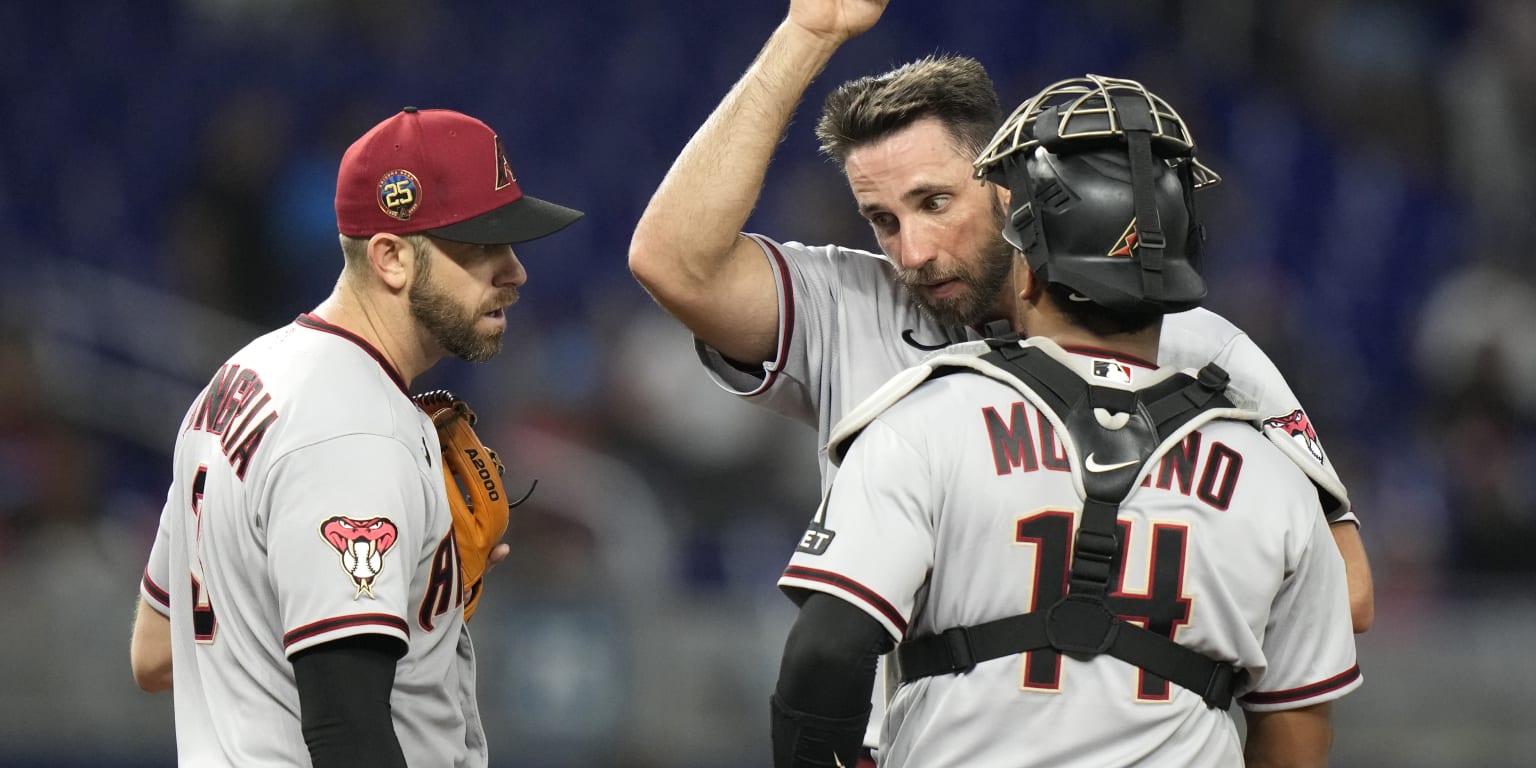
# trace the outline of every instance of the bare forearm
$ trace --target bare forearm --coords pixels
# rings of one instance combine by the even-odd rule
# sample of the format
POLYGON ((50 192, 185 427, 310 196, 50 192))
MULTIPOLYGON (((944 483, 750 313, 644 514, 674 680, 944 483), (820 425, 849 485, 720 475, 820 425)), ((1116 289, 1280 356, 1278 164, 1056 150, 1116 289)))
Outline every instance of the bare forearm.
POLYGON ((1362 633, 1369 629, 1374 620, 1373 580, 1368 559, 1358 526, 1351 522, 1341 522, 1330 525, 1330 530, 1345 564, 1354 633, 1362 633))
POLYGON ((775 354, 779 328, 777 278, 763 249, 740 234, 759 197, 769 164, 791 118, 809 86, 843 42, 871 27, 884 10, 886 0, 790 0, 790 10, 750 66, 687 144, 648 203, 632 235, 628 264, 634 276, 666 311, 684 324, 699 340, 731 359, 742 363, 767 362, 775 354))
POLYGON ((1246 712, 1247 734, 1244 752, 1244 760, 1246 768, 1323 768, 1327 767, 1332 735, 1330 702, 1297 709, 1274 712, 1246 712))
POLYGON ((668 280, 690 278, 705 283, 724 263, 759 196, 772 155, 804 93, 839 44, 786 21, 777 28, 751 66, 686 145, 647 206, 635 230, 631 251, 631 267, 644 282, 646 274, 664 270, 668 280))
POLYGON ((173 684, 170 627, 169 620, 152 608, 140 597, 137 604, 130 649, 131 665, 135 681, 141 689, 151 692, 170 690, 173 684))

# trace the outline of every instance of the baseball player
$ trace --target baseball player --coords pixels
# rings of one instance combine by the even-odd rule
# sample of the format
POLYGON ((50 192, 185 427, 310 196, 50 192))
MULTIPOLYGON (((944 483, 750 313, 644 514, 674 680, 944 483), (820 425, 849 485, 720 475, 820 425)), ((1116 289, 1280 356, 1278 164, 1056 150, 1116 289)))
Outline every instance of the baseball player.
MULTIPOLYGON (((475 698, 475 657, 465 622, 465 601, 437 430, 408 394, 411 381, 447 355, 480 362, 496 354, 526 272, 509 244, 540 238, 573 223, 581 213, 522 194, 498 136, 483 122, 455 111, 408 108, 372 128, 345 152, 338 176, 336 212, 345 264, 331 297, 292 323, 254 340, 219 368, 181 423, 174 453, 173 479, 144 575, 132 643, 133 672, 142 688, 174 688, 179 763, 186 766, 486 766, 486 745, 475 698)), ((506 555, 503 543, 489 560, 506 555)))
MULTIPOLYGON (((841 44, 875 24, 887 3, 873 0, 796 0, 757 57, 678 157, 637 223, 628 259, 633 273, 660 305, 694 332, 703 365, 723 389, 818 429, 823 488, 829 487, 837 471, 824 452, 834 424, 890 377, 922 359, 932 347, 977 337, 988 321, 1003 320, 1019 331, 1014 290, 1025 272, 1000 234, 1007 191, 973 179, 971 163, 1003 119, 991 81, 979 63, 962 57, 930 57, 879 75, 845 83, 828 97, 816 131, 825 151, 844 171, 860 214, 871 224, 883 255, 832 245, 813 247, 740 232, 758 196, 775 147, 807 87, 841 44)), ((1355 629, 1363 632, 1373 618, 1369 564, 1345 493, 1301 406, 1274 365, 1241 330, 1209 311, 1197 308, 1170 315, 1164 320, 1158 362, 1182 368, 1216 361, 1255 399, 1258 412, 1296 424, 1298 439, 1317 449, 1298 464, 1323 490, 1334 522, 1330 530, 1347 564, 1355 629)))
POLYGON ((1314 485, 1287 451, 1292 437, 1280 428, 1260 432, 1261 416, 1215 365, 1194 375, 1156 366, 1161 316, 1197 305, 1207 291, 1198 270, 1201 233, 1192 192, 1219 179, 1193 157, 1193 143, 1171 106, 1133 81, 1093 76, 1052 85, 1015 112, 976 164, 1012 192, 1005 236, 1026 257, 1017 316, 1029 339, 1010 336, 946 351, 898 376, 850 414, 833 434, 830 461, 845 457, 828 495, 779 584, 803 607, 788 639, 773 708, 774 762, 778 768, 853 764, 864 733, 877 654, 894 647, 901 683, 888 702, 880 752, 881 767, 1326 765, 1331 736, 1329 703, 1359 686, 1343 561, 1331 540, 1314 485), (1234 696, 1246 710, 1246 744, 1225 711, 1234 696))

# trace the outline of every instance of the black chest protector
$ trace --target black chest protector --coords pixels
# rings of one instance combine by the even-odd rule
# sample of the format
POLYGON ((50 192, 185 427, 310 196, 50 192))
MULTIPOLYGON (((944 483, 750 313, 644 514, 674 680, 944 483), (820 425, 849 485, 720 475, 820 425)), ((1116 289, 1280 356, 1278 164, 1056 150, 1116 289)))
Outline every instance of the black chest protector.
POLYGON ((938 634, 903 641, 895 650, 903 683, 932 675, 964 673, 983 661, 1023 652, 1050 648, 1083 661, 1105 653, 1200 695, 1208 707, 1228 709, 1239 670, 1116 616, 1105 600, 1111 578, 1119 572, 1118 508, 1150 462, 1161 457, 1158 448, 1164 440, 1192 423, 1215 419, 1212 409, 1233 407, 1225 394, 1229 376, 1214 364, 1208 364, 1194 377, 1179 373, 1145 389, 1133 391, 1093 385, 1039 348, 1018 346, 1016 338, 990 342, 994 349, 981 358, 1018 377, 1045 403, 1072 436, 1086 498, 1074 545, 1066 595, 1047 608, 971 626, 952 627, 938 634))

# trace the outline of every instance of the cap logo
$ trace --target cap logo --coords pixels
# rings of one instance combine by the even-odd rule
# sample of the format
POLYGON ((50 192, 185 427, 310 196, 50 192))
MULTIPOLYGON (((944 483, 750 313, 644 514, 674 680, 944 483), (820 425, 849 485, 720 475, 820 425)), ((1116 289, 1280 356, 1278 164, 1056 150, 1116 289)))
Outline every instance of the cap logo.
POLYGON ((420 205, 420 182, 411 172, 401 169, 395 169, 385 174, 379 181, 377 199, 381 210, 386 214, 400 221, 408 221, 420 205))
POLYGON ((495 158, 497 169, 495 190, 500 190, 514 183, 516 179, 499 136, 494 137, 495 158))
POLYGON ((1136 226, 1136 221, 1134 216, 1128 226, 1108 253, 1107 256, 1115 256, 1132 257, 1139 246, 1139 233, 1136 226))

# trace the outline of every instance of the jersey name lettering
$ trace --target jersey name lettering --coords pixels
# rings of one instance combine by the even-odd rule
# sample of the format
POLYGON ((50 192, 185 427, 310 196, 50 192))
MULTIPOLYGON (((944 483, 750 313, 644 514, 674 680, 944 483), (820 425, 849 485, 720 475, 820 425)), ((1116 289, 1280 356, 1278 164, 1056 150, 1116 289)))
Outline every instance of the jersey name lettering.
POLYGON ((1036 412, 1036 428, 1032 432, 1024 402, 1013 403, 1006 423, 995 408, 983 408, 983 416, 998 476, 1009 474, 1016 468, 1026 472, 1037 471, 1042 465, 1050 470, 1069 471, 1070 465, 1063 446, 1055 437, 1054 430, 1049 421, 1042 413, 1036 412))
MULTIPOLYGON (((1218 440, 1205 449, 1200 432, 1195 431, 1164 455, 1155 471, 1143 477, 1142 486, 1152 485, 1155 474, 1157 488, 1171 490, 1196 499, 1218 510, 1226 510, 1230 504, 1238 482, 1243 463, 1241 454, 1218 440)), ((1037 410, 1032 430, 1025 402, 1014 402, 1006 420, 992 407, 983 408, 982 413, 996 473, 1004 476, 1015 471, 1034 472, 1041 468, 1062 471, 1071 469, 1063 446, 1056 438, 1050 422, 1037 410)))
POLYGON ((225 364, 215 374, 197 405, 188 428, 221 437, 220 447, 238 477, 242 480, 266 433, 279 417, 275 407, 270 407, 272 395, 263 391, 264 385, 257 371, 232 364, 225 364))
POLYGON ((1150 473, 1143 478, 1141 486, 1153 485, 1153 475, 1156 475, 1155 487, 1166 490, 1175 490, 1185 496, 1191 496, 1218 510, 1226 510, 1230 504, 1238 482, 1243 463, 1241 454, 1218 440, 1202 455, 1202 434, 1197 431, 1192 433, 1181 443, 1173 447, 1163 456, 1155 473, 1150 473))

